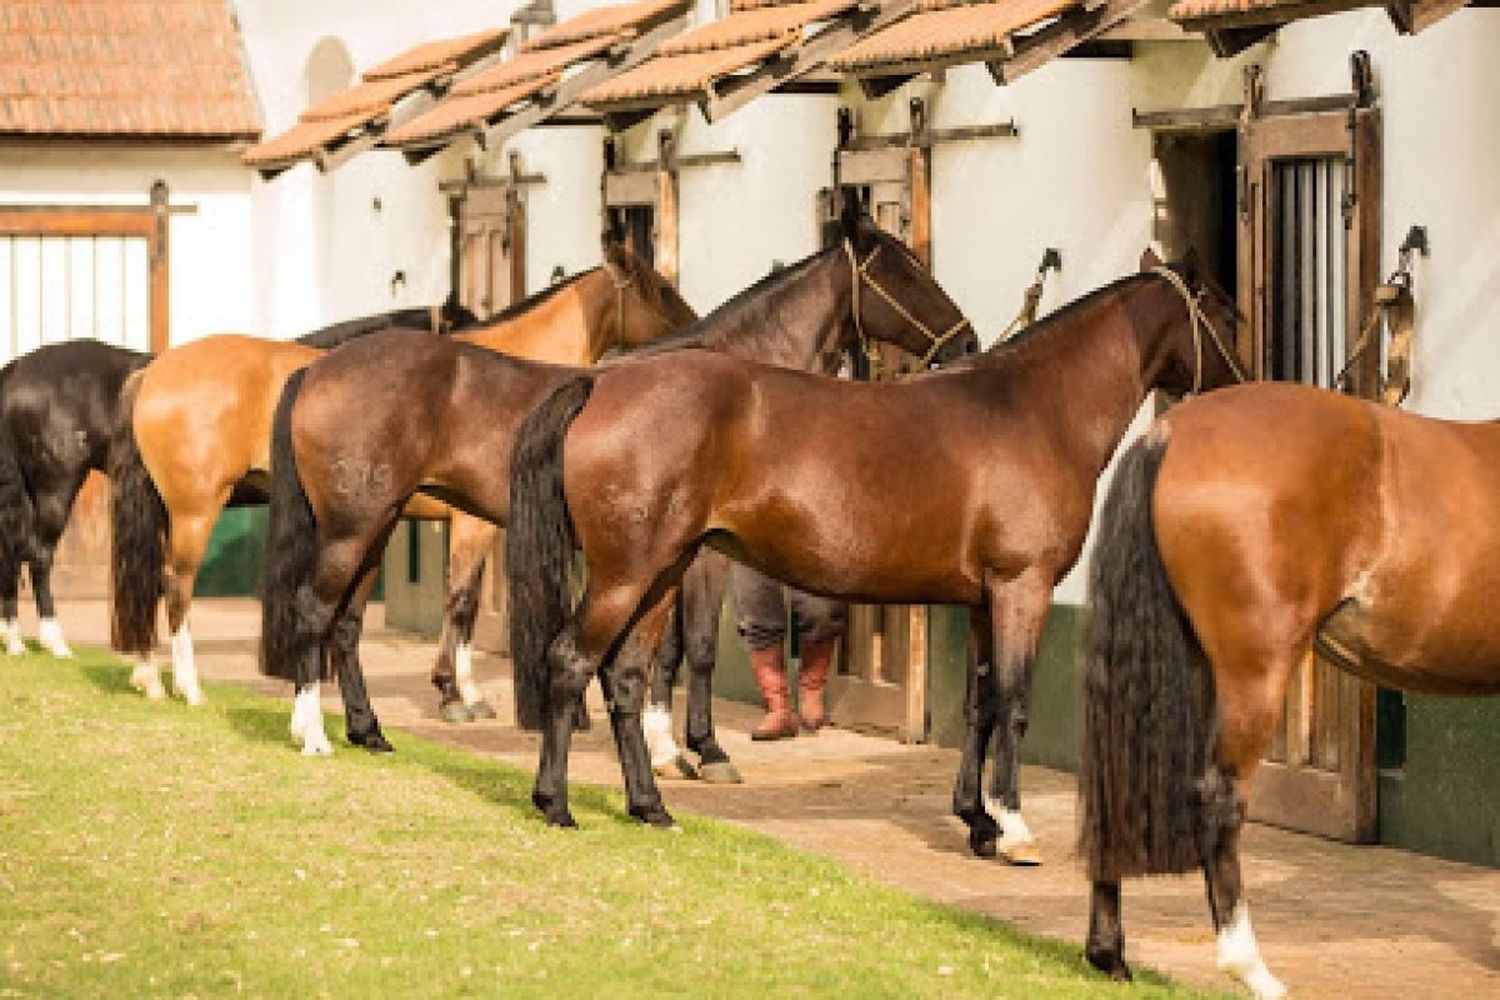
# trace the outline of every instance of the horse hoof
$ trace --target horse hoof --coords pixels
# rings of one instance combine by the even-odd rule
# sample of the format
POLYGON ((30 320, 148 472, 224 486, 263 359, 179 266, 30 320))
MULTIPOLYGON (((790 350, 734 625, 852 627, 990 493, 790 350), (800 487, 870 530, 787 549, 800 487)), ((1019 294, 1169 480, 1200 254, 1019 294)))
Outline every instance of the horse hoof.
POLYGON ((130 686, 144 695, 147 699, 155 701, 165 699, 167 693, 160 679, 156 677, 146 677, 132 674, 130 681, 130 686))
POLYGON ((1129 982, 1133 979, 1130 969, 1118 952, 1096 952, 1089 949, 1086 953, 1087 960, 1094 968, 1103 973, 1116 982, 1129 982))
POLYGON ((18 637, 12 636, 6 640, 6 652, 10 655, 15 656, 24 655, 28 652, 28 648, 24 642, 18 637))
POLYGON ((700 776, 699 772, 686 757, 679 753, 674 756, 671 760, 653 767, 653 771, 659 778, 680 778, 688 780, 697 780, 700 776))
POLYGON ((715 784, 743 784, 743 778, 734 765, 728 761, 711 763, 700 764, 698 771, 699 778, 706 783, 715 784))
MULTIPOLYGON (((55 658, 64 659, 70 659, 74 656, 71 649, 66 643, 61 643, 54 645, 47 645, 44 647, 49 654, 55 658)), ((24 644, 21 650, 24 651, 24 644)))
POLYGON ((441 705, 439 711, 440 718, 444 721, 451 724, 460 724, 472 721, 474 716, 470 708, 459 701, 451 701, 441 705))
POLYGON ((363 748, 372 753, 387 753, 394 752, 394 748, 383 735, 380 730, 377 729, 367 734, 349 734, 348 739, 352 745, 363 748))
POLYGON ((999 856, 1010 865, 1020 867, 1033 867, 1040 866, 1043 862, 1041 853, 1035 841, 1025 841, 1006 844, 998 844, 996 849, 999 856))
POLYGON ((994 859, 997 855, 997 837, 994 831, 971 830, 968 839, 969 848, 975 856, 984 859, 994 859))
POLYGON ((680 828, 667 810, 662 805, 631 810, 631 815, 647 825, 660 829, 676 830, 680 833, 680 828))
POLYGON ((555 828, 566 829, 575 829, 579 826, 569 810, 564 808, 562 809, 545 810, 544 816, 547 825, 555 828))
POLYGON ((200 689, 193 689, 191 690, 179 690, 178 695, 187 705, 196 707, 205 704, 206 698, 200 689))
POLYGON ((471 703, 466 706, 472 720, 489 720, 498 718, 498 713, 492 705, 486 700, 482 699, 471 703))
POLYGON ((301 752, 303 756, 332 756, 333 748, 325 733, 320 730, 311 730, 304 734, 304 740, 303 747, 301 752))

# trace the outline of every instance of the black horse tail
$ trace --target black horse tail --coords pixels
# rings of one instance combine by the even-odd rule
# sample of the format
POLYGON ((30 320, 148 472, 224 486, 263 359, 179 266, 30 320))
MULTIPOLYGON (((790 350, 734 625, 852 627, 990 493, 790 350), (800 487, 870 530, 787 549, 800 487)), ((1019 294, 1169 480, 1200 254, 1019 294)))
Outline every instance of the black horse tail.
MULTIPOLYGON (((316 520, 297 469, 291 431, 292 410, 305 377, 306 368, 292 373, 279 399, 272 427, 269 520, 263 586, 260 670, 265 675, 291 681, 297 680, 297 666, 318 639, 300 621, 301 594, 311 583, 317 559, 316 520)), ((320 679, 329 680, 327 663, 320 665, 320 679)))
POLYGON ((1203 863, 1205 848, 1217 839, 1217 831, 1233 819, 1233 788, 1212 763, 1217 729, 1216 695, 1210 666, 1167 576, 1156 539, 1152 508, 1155 485, 1168 442, 1160 426, 1123 454, 1101 513, 1098 542, 1092 557, 1084 667, 1085 717, 1079 775, 1081 826, 1079 849, 1093 880, 1114 882, 1126 876, 1194 871, 1203 863))
POLYGON ((110 448, 108 473, 111 481, 111 509, 112 645, 118 651, 135 654, 148 654, 157 642, 157 608, 163 592, 168 513, 159 491, 143 462, 133 424, 134 410, 144 374, 138 370, 126 379, 120 394, 110 448))
MULTIPOLYGON (((20 572, 20 565, 33 553, 34 509, 19 461, 19 456, 7 423, 0 416, 0 572, 6 579, 15 580, 20 572)), ((8 365, 0 374, 0 384, 9 377, 11 369, 8 365)))
POLYGON ((519 431, 512 455, 510 515, 506 530, 506 570, 509 582, 511 646, 518 727, 539 730, 550 709, 550 673, 547 663, 548 649, 565 624, 570 604, 569 572, 576 543, 563 485, 563 443, 568 427, 587 402, 593 387, 593 377, 585 375, 564 382, 526 418, 519 431))

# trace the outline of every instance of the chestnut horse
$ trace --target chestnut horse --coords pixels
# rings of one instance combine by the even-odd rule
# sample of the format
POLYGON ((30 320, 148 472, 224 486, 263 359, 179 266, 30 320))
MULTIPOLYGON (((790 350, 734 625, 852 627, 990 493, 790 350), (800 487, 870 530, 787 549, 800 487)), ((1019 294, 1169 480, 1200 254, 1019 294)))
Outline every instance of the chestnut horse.
POLYGON ((1080 776, 1083 853, 1095 884, 1087 951, 1092 964, 1118 977, 1127 977, 1119 906, 1121 877, 1204 869, 1220 965, 1262 999, 1286 992, 1259 955, 1243 893, 1237 846, 1251 780, 1268 748, 1292 673, 1315 648, 1340 668, 1382 685, 1436 695, 1500 694, 1500 631, 1495 628, 1494 595, 1500 591, 1500 533, 1493 513, 1500 496, 1500 425, 1421 417, 1351 397, 1296 384, 1261 383, 1214 394, 1171 410, 1124 456, 1103 511, 1090 589, 1084 751, 1080 776))
MULTIPOLYGON (((616 714, 638 712, 644 670, 682 570, 704 543, 791 585, 833 598, 874 603, 957 603, 971 606, 980 631, 994 627, 979 685, 995 689, 972 703, 977 716, 995 703, 1024 706, 1025 683, 1053 585, 1077 557, 1089 521, 1094 483, 1152 384, 1181 392, 1221 383, 1235 371, 1212 324, 1233 318, 1233 306, 1218 292, 1206 304, 1180 275, 1147 256, 1147 270, 1097 291, 982 356, 895 384, 866 384, 816 377, 700 352, 664 355, 577 378, 561 388, 530 417, 516 444, 507 553, 517 677, 529 677, 528 663, 543 662, 550 710, 533 799, 552 825, 573 825, 567 802, 567 758, 577 692, 603 667, 616 714), (569 554, 578 545, 588 574, 578 609, 567 613, 569 554)), ((636 771, 631 813, 670 823, 658 798, 644 798, 643 763, 622 743, 622 764, 636 771)), ((1009 809, 1017 809, 1014 750, 997 765, 1009 809)), ((991 719, 974 716, 969 723, 981 757, 991 719)), ((976 817, 984 815, 977 789, 962 789, 976 817)), ((1007 720, 1018 739, 1025 713, 1007 720)))
MULTIPOLYGON (((308 754, 330 752, 318 705, 320 679, 338 676, 345 706, 347 736, 353 745, 386 748, 364 689, 357 653, 359 621, 381 547, 408 499, 421 490, 503 525, 510 519, 510 458, 518 427, 538 402, 585 369, 534 364, 428 339, 382 334, 363 339, 311 366, 288 385, 274 429, 271 523, 262 638, 262 671, 297 682, 292 732, 308 754), (419 425, 408 419, 413 408, 427 415, 419 425)), ((754 356, 795 367, 833 371, 846 349, 866 338, 893 343, 915 353, 945 358, 973 349, 974 337, 962 315, 910 253, 866 220, 846 211, 842 226, 846 240, 752 286, 680 336, 604 367, 634 367, 642 354, 754 356)), ((706 685, 693 689, 690 743, 708 766, 729 760, 713 740, 706 685)), ((610 714, 625 759, 643 748, 639 701, 631 714, 610 714)), ((644 446, 679 433, 678 417, 670 416, 635 443, 644 446)), ((534 682, 518 680, 518 715, 525 723, 534 682)), ((716 614, 722 586, 699 601, 716 614)), ((644 801, 629 770, 633 805, 644 801)), ((650 794, 660 803, 647 767, 650 794)))
MULTIPOLYGON (((202 701, 187 618, 195 579, 215 521, 232 496, 262 500, 269 463, 271 418, 286 377, 325 353, 301 344, 229 334, 207 337, 163 353, 126 387, 118 440, 113 513, 114 648, 139 657, 131 682, 153 698, 165 693, 150 653, 156 642, 157 604, 165 593, 176 691, 192 704, 202 701)), ((624 246, 606 240, 606 263, 511 307, 479 327, 454 334, 454 338, 490 350, 587 363, 614 347, 648 343, 690 322, 694 315, 662 279, 624 246)), ((495 538, 491 526, 459 515, 452 531, 455 577, 482 560, 495 538)), ((449 511, 429 500, 410 511, 414 516, 447 517, 449 511)), ((370 331, 356 324, 344 333, 368 337, 370 331)))

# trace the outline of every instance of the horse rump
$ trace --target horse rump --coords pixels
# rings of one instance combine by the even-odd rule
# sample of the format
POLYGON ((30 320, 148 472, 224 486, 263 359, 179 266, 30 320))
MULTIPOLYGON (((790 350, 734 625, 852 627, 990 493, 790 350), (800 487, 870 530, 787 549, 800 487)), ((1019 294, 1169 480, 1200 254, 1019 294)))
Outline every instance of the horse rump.
MULTIPOLYGON (((307 370, 301 368, 287 379, 275 412, 272 431, 269 518, 263 585, 260 670, 265 675, 291 681, 298 680, 298 665, 321 638, 309 632, 301 620, 300 609, 316 568, 318 550, 316 520, 296 466, 291 429, 292 411, 307 370)), ((332 679, 326 657, 320 664, 320 681, 332 679)))
POLYGON ((510 515, 506 530, 506 570, 509 583, 511 646, 518 727, 539 730, 550 712, 550 673, 547 660, 548 648, 565 625, 570 606, 569 573, 576 543, 563 485, 563 443, 568 427, 587 402, 593 387, 593 377, 585 375, 566 380, 532 411, 519 430, 512 456, 510 515))
POLYGON ((1090 578, 1084 666, 1085 716, 1080 759, 1080 852, 1093 880, 1111 882, 1133 875, 1188 872, 1198 868, 1226 822, 1232 822, 1234 802, 1231 786, 1214 763, 1217 722, 1216 694, 1209 663, 1169 582, 1156 539, 1152 508, 1155 485, 1168 442, 1160 426, 1123 454, 1102 511, 1090 578))
POLYGON ((157 640, 157 608, 164 591, 165 552, 169 518, 163 499, 142 459, 133 423, 134 408, 144 375, 140 369, 128 377, 122 389, 109 451, 108 472, 111 483, 111 575, 112 585, 111 640, 114 650, 143 656, 153 650, 157 640))

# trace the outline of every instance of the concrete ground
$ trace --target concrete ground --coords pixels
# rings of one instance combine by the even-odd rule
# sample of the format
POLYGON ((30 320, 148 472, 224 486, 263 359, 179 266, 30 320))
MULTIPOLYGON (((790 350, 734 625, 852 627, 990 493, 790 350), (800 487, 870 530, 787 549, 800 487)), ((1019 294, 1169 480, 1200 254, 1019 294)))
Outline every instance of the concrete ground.
MULTIPOLYGON (((759 713, 736 702, 714 704, 721 741, 747 779, 741 786, 709 786, 680 779, 663 783, 669 807, 719 817, 838 860, 882 882, 994 917, 1033 932, 1081 943, 1087 921, 1088 887, 1070 853, 1074 833, 1075 783, 1066 773, 1028 766, 1023 776, 1025 812, 1048 858, 1042 868, 1018 869, 968 855, 962 825, 948 813, 957 752, 838 730, 771 745, 752 744, 747 736, 759 713)), ((1266 960, 1299 997, 1500 997, 1500 871, 1444 861, 1386 847, 1355 847, 1252 823, 1245 834, 1244 866, 1254 921, 1266 960)), ((481 655, 475 671, 502 719, 452 727, 436 719, 436 697, 427 680, 435 646, 385 629, 377 604, 361 650, 377 710, 386 730, 400 729, 533 769, 539 738, 511 728, 507 662, 481 655)), ((1172 877, 1125 885, 1128 959, 1203 987, 1226 986, 1213 968, 1214 949, 1201 879, 1172 877)), ((259 677, 254 664, 259 605, 247 600, 201 600, 192 610, 200 667, 206 679, 237 682, 289 700, 287 686, 259 677)), ((621 779, 596 691, 596 725, 576 739, 571 769, 574 780, 618 787, 621 779)), ((102 644, 108 636, 104 605, 98 601, 66 604, 59 613, 72 641, 102 644)), ((329 692, 324 705, 338 712, 337 695, 329 692)), ((332 732, 337 753, 353 752, 332 732)))

